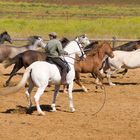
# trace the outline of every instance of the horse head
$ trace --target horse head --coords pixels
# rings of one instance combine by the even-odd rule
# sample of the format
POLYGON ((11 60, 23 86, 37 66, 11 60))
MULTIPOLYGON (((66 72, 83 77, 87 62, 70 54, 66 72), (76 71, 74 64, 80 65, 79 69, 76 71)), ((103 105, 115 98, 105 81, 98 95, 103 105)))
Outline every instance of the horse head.
POLYGON ((5 41, 10 42, 8 43, 12 44, 12 40, 10 36, 7 31, 3 31, 5 32, 1 33, 0 37, 1 39, 1 43, 3 43, 5 41))
POLYGON ((140 40, 138 40, 137 42, 136 40, 136 45, 134 47, 135 50, 140 49, 140 40))
POLYGON ((46 45, 43 41, 43 39, 39 36, 30 36, 28 39, 28 44, 34 46, 40 47, 44 48, 46 45))
POLYGON ((115 57, 114 56, 113 51, 111 45, 111 43, 109 42, 105 42, 102 44, 102 48, 104 49, 105 54, 111 58, 115 57))
POLYGON ((75 39, 78 43, 84 45, 84 47, 90 44, 90 42, 86 34, 82 34, 84 35, 77 36, 75 39))

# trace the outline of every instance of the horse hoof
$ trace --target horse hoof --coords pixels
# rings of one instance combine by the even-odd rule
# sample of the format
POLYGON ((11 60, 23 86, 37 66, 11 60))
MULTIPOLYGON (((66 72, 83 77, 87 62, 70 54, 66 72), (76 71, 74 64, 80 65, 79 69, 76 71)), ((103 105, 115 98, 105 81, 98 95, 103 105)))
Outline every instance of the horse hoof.
POLYGON ((84 92, 88 92, 87 87, 86 89, 83 85, 82 88, 84 92))
POLYGON ((87 89, 83 89, 83 91, 87 93, 89 91, 87 89))
POLYGON ((4 82, 3 87, 7 87, 8 85, 9 84, 5 83, 4 82))
POLYGON ((70 112, 73 113, 75 112, 75 108, 70 108, 70 112))
POLYGON ((115 86, 117 84, 112 83, 108 85, 112 86, 115 86))
POLYGON ((45 116, 45 113, 43 111, 38 113, 40 117, 41 116, 45 116))
POLYGON ((64 90, 63 93, 66 94, 69 92, 66 90, 64 90))
POLYGON ((53 109, 49 111, 53 112, 57 112, 57 110, 55 109, 53 109))

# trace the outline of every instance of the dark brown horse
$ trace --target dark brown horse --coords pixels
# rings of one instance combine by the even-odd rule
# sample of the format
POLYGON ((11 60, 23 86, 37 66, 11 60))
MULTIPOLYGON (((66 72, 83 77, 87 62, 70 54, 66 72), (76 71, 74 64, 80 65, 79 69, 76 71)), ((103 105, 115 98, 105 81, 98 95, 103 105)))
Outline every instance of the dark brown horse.
MULTIPOLYGON (((47 59, 47 54, 44 52, 40 52, 31 50, 27 50, 29 51, 26 51, 15 56, 14 58, 5 60, 3 64, 5 68, 6 68, 11 65, 14 64, 15 64, 12 71, 11 72, 9 77, 5 84, 5 86, 8 86, 11 79, 16 73, 19 70, 23 67, 25 68, 29 66, 31 64, 36 61, 46 61, 47 59)), ((91 48, 94 47, 95 44, 97 44, 97 42, 94 42, 90 43, 87 47, 86 45, 85 50, 86 52, 90 51, 91 48)), ((69 40, 67 38, 63 38, 59 41, 61 41, 63 47, 69 43, 69 40)))
POLYGON ((100 44, 97 44, 95 48, 93 48, 93 50, 88 53, 87 52, 87 56, 85 60, 83 61, 76 61, 75 66, 75 70, 76 74, 75 81, 79 86, 81 86, 84 91, 87 92, 87 89, 81 84, 80 79, 80 73, 94 73, 94 74, 100 81, 102 86, 103 81, 103 77, 101 73, 100 74, 100 70, 102 67, 105 56, 107 56, 113 58, 114 56, 112 49, 110 45, 110 43, 106 42, 104 42, 100 44))
POLYGON ((127 51, 131 51, 135 50, 140 49, 140 40, 136 41, 131 41, 122 45, 118 46, 112 49, 115 50, 127 51))

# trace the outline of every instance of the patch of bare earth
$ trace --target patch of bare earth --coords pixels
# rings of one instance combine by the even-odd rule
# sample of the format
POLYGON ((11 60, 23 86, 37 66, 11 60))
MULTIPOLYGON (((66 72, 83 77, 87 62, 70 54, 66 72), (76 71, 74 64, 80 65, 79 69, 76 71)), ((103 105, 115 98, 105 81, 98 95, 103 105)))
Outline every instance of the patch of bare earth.
MULTIPOLYGON (((122 77, 112 78, 112 80, 118 84, 115 86, 108 86, 105 79, 105 87, 107 96, 104 108, 96 115, 93 114, 100 108, 103 103, 104 99, 104 93, 102 92, 100 93, 96 92, 94 81, 90 76, 90 74, 82 74, 81 80, 88 89, 88 93, 81 92, 76 84, 74 86, 74 90, 73 95, 76 112, 72 113, 69 112, 67 94, 60 92, 60 93, 57 99, 57 112, 49 112, 50 108, 54 86, 47 88, 40 101, 41 106, 46 114, 46 116, 38 116, 36 110, 34 100, 33 102, 33 106, 31 110, 27 110, 27 103, 25 95, 25 88, 21 89, 18 93, 7 96, 0 96, 0 139, 3 140, 47 140, 45 139, 52 140, 125 140, 123 139, 132 140, 140 140, 140 81, 139 69, 134 70, 130 70, 126 75, 122 77)), ((4 75, 0 75, 0 88, 3 88, 3 82, 7 79, 7 75, 10 71, 12 67, 5 70, 1 65, 0 70, 4 75)), ((12 79, 12 84, 17 84, 20 79, 21 79, 21 75, 17 75, 12 79)), ((32 101, 36 90, 35 88, 32 94, 32 101)), ((24 72, 23 68, 20 72, 24 72)))

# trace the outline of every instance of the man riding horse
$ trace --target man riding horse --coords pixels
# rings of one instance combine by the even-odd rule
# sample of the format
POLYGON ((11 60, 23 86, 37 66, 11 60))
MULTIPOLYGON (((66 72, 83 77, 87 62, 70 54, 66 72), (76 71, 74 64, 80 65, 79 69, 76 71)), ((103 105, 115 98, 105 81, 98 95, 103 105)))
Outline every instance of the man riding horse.
POLYGON ((62 75, 61 82, 62 84, 66 84, 65 83, 67 72, 67 68, 66 63, 63 59, 62 61, 62 58, 59 56, 68 55, 68 53, 62 49, 62 45, 60 41, 57 39, 57 35, 56 32, 53 32, 49 33, 49 39, 50 39, 47 44, 45 48, 45 50, 47 54, 48 58, 47 57, 47 61, 53 62, 55 64, 59 67, 61 68, 61 77, 62 75))

